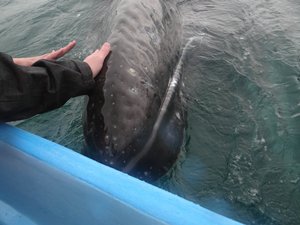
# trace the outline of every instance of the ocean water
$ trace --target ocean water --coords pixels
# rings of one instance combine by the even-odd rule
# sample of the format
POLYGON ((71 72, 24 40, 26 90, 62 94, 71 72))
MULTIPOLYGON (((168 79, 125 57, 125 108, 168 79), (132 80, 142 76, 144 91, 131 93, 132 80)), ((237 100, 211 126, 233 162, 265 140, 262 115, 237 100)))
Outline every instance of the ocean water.
MULTIPOLYGON (((190 38, 195 38, 183 63, 184 93, 187 100, 186 106, 188 115, 185 145, 176 164, 167 175, 159 180, 156 185, 219 213, 247 224, 300 224, 300 31, 300 2, 295 0, 178 0, 183 21, 183 44, 190 38)), ((102 43, 101 30, 106 28, 105 20, 102 16, 111 0, 67 0, 63 1, 53 0, 0 0, 0 51, 16 56, 28 56, 41 54, 62 46, 74 39, 78 42, 77 46, 66 58, 82 59, 102 43)), ((83 144, 82 123, 83 97, 71 99, 63 108, 23 121, 15 122, 17 126, 80 152, 83 144)))

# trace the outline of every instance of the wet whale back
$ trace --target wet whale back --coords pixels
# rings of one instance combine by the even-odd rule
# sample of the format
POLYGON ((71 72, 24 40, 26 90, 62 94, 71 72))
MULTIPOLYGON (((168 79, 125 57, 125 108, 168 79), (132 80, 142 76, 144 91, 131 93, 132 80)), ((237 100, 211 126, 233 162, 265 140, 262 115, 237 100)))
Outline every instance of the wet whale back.
POLYGON ((85 120, 85 135, 87 143, 91 148, 89 156, 120 169, 124 168, 131 158, 142 149, 150 135, 169 82, 180 47, 181 31, 177 8, 172 2, 155 0, 148 1, 136 0, 113 1, 111 16, 111 30, 107 36, 112 48, 112 52, 101 74, 94 91, 89 100, 85 120))

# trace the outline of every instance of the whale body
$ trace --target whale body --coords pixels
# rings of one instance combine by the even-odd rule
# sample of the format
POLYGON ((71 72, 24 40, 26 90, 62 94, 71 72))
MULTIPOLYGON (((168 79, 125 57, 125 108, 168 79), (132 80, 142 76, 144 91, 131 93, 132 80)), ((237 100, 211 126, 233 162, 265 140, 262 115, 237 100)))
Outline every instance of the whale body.
POLYGON ((172 166, 176 160, 183 141, 185 121, 185 112, 181 103, 182 99, 179 88, 179 83, 170 82, 181 51, 181 29, 180 14, 173 0, 116 0, 111 3, 110 9, 106 16, 107 22, 103 32, 104 37, 111 45, 111 53, 105 62, 101 72, 96 81, 96 85, 89 97, 86 110, 84 114, 84 134, 87 146, 85 154, 93 159, 144 180, 151 181, 155 180, 166 173, 172 166), (167 98, 168 89, 172 94, 167 98))

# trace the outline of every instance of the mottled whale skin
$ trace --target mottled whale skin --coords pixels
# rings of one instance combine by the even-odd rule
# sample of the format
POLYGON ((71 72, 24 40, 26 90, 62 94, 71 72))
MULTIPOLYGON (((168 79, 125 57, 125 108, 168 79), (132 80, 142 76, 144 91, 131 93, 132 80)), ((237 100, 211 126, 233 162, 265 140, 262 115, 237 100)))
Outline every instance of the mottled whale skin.
POLYGON ((114 0, 111 5, 107 17, 107 22, 104 36, 111 44, 112 51, 105 63, 101 73, 98 77, 94 91, 90 94, 84 118, 84 135, 88 147, 85 154, 93 159, 144 180, 151 181, 155 180, 167 172, 176 160, 183 141, 185 118, 185 114, 181 102, 181 98, 178 87, 171 102, 167 107, 167 111, 159 125, 158 131, 150 148, 140 154, 152 133, 170 81, 180 54, 181 42, 181 28, 180 15, 174 1, 170 0, 114 0))

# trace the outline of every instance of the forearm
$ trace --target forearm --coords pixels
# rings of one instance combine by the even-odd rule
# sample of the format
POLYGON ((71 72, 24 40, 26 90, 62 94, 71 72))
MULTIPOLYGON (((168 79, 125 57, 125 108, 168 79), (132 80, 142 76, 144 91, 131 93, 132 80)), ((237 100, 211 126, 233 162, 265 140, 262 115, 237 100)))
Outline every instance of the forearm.
POLYGON ((36 63, 31 67, 25 67, 16 65, 10 56, 0 53, 0 121, 9 121, 27 118, 36 114, 51 110, 61 106, 72 97, 87 94, 93 88, 94 84, 91 71, 88 65, 82 62, 68 61, 47 61, 43 60, 36 63))

